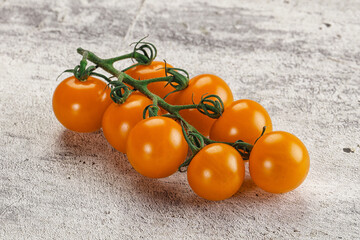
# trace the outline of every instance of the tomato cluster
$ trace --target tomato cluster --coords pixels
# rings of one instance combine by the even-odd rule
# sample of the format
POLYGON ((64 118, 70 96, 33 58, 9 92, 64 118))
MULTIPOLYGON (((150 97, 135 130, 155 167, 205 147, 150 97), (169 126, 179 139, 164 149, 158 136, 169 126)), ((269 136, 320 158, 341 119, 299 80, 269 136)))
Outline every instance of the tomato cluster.
MULTIPOLYGON (((217 95, 222 101, 225 110, 220 117, 215 119, 203 114, 195 108, 184 108, 179 111, 180 119, 163 116, 148 116, 144 119, 143 114, 146 107, 152 105, 153 101, 144 94, 134 90, 124 103, 111 102, 110 90, 104 82, 93 77, 89 77, 85 80, 81 81, 74 77, 70 77, 62 81, 56 89, 53 96, 53 109, 56 117, 66 128, 78 132, 93 132, 102 128, 104 136, 113 147, 122 153, 126 153, 129 161, 135 170, 146 177, 155 178, 167 177, 175 173, 186 160, 190 143, 185 128, 179 123, 183 121, 195 128, 207 141, 207 145, 200 146, 190 159, 187 169, 187 176, 190 187, 199 196, 209 200, 221 200, 231 197, 240 189, 245 176, 244 156, 240 150, 235 148, 232 143, 244 141, 252 147, 249 158, 249 169, 251 177, 256 185, 266 191, 274 193, 283 193, 293 190, 303 182, 309 170, 309 156, 305 146, 299 139, 290 133, 279 131, 272 131, 272 122, 268 113, 260 104, 252 100, 244 99, 234 101, 232 92, 228 85, 219 77, 209 74, 202 74, 189 80, 188 86, 183 90, 167 95, 173 91, 173 87, 165 81, 149 83, 146 88, 163 99, 166 95, 166 102, 176 106, 189 105, 200 102, 204 95, 217 95)), ((148 65, 138 65, 125 71, 128 76, 139 81, 167 76, 164 63, 154 61, 148 65)))

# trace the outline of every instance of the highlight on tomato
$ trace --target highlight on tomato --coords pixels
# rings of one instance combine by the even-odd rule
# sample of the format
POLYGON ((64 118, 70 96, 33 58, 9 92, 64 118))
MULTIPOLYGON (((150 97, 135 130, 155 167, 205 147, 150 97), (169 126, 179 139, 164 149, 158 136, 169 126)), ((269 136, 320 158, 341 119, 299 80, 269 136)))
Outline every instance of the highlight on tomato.
POLYGON ((135 170, 146 177, 155 178, 162 178, 170 176, 177 171, 179 166, 185 161, 188 150, 188 145, 183 135, 181 126, 174 120, 166 117, 156 116, 158 117, 150 117, 139 122, 131 131, 128 138, 126 152, 129 161, 135 170))
POLYGON ((264 126, 266 126, 265 134, 272 131, 272 122, 268 113, 260 104, 254 101, 246 99, 242 99, 233 102, 228 106, 220 117, 214 121, 210 131, 210 138, 213 140, 227 142, 235 142, 239 140, 252 144, 260 137, 264 126))
MULTIPOLYGON (((214 94, 219 96, 223 102, 225 107, 231 104, 233 100, 233 95, 231 90, 224 80, 214 75, 210 74, 202 74, 190 79, 189 84, 187 88, 179 92, 170 95, 169 99, 165 99, 169 102, 178 105, 186 105, 195 103, 198 104, 206 93, 206 95, 214 94)), ((199 132, 205 136, 209 136, 210 129, 215 120, 201 113, 196 109, 186 109, 180 111, 180 115, 189 123, 196 128, 199 132)))
POLYGON ((250 154, 249 163, 249 168, 251 177, 257 186, 268 192, 275 193, 283 193, 288 192, 298 187, 305 179, 308 173, 310 166, 310 161, 308 152, 304 144, 295 136, 289 133, 281 131, 275 131, 263 135, 255 144, 250 154))
POLYGON ((240 189, 244 179, 245 171, 243 159, 237 150, 229 145, 221 143, 214 143, 206 146, 197 153, 189 164, 187 171, 187 178, 190 186, 197 195, 208 200, 218 201, 219 200, 223 200, 232 196, 240 189))
MULTIPOLYGON (((153 62, 149 65, 139 65, 129 69, 124 72, 129 75, 131 77, 137 80, 145 80, 155 78, 166 77, 165 70, 165 63, 160 61, 151 61, 153 62)), ((169 84, 166 86, 167 82, 162 81, 164 82, 155 82, 151 83, 148 85, 148 89, 153 93, 163 98, 169 93, 175 89, 169 84)), ((171 64, 166 64, 167 67, 172 68, 171 64)))
POLYGON ((143 111, 147 106, 152 104, 152 101, 144 95, 138 92, 133 92, 127 99, 124 103, 120 104, 114 102, 108 107, 103 116, 102 123, 102 127, 104 135, 108 142, 117 150, 123 153, 126 153, 126 145, 129 133, 134 126, 143 119, 143 111))
POLYGON ((55 90, 52 101, 53 110, 57 119, 66 128, 76 132, 93 132, 99 130, 101 127, 101 122, 103 114, 112 101, 110 97, 110 89, 108 88, 106 83, 96 78, 90 76, 87 80, 81 81, 72 76, 67 78, 60 83, 55 90))

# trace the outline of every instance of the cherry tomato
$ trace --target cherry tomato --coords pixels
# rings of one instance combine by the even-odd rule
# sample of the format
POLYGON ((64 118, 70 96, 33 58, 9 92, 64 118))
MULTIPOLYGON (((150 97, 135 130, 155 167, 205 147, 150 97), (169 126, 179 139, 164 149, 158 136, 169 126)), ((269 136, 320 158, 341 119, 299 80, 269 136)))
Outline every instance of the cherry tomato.
POLYGON ((259 138, 262 132, 264 126, 266 126, 266 133, 272 131, 272 123, 269 115, 265 109, 261 105, 256 102, 251 100, 244 99, 235 101, 229 106, 225 109, 224 113, 214 123, 211 128, 210 134, 210 138, 217 141, 232 142, 239 140, 252 144, 259 138))
POLYGON ((250 174, 255 184, 267 192, 276 193, 283 193, 288 192, 298 187, 305 179, 308 173, 310 165, 309 155, 307 150, 303 143, 295 136, 289 133, 280 131, 275 131, 263 135, 255 144, 250 154, 249 165, 250 174))
POLYGON ((188 145, 182 133, 181 127, 175 120, 165 117, 158 116, 145 119, 139 122, 131 131, 128 138, 127 147, 127 156, 130 163, 136 171, 145 176, 152 178, 161 178, 169 176, 176 172, 181 163, 185 161, 188 150, 188 145))
POLYGON ((78 132, 93 132, 99 130, 101 127, 101 122, 103 114, 112 101, 110 97, 110 90, 104 82, 96 78, 90 77, 85 81, 79 81, 73 76, 62 81, 55 90, 52 102, 55 115, 61 124, 65 126, 68 129, 78 132))
MULTIPOLYGON (((149 65, 139 65, 128 70, 124 72, 136 80, 143 80, 155 78, 166 77, 165 72, 165 63, 163 62, 158 61, 154 61, 149 65)), ((168 93, 174 90, 174 89, 171 85, 165 86, 168 82, 156 82, 148 84, 148 89, 153 93, 161 97, 161 98, 165 97, 168 93)), ((171 64, 166 64, 167 67, 172 68, 171 64)))
MULTIPOLYGON (((204 94, 213 94, 217 95, 221 98, 223 102, 225 107, 231 104, 233 100, 233 95, 230 88, 222 79, 214 75, 208 74, 203 74, 195 77, 190 80, 187 88, 182 91, 170 95, 166 100, 170 103, 178 105, 184 105, 193 104, 193 100, 196 104, 200 102, 201 98, 204 94)), ((209 136, 210 129, 215 120, 201 113, 196 109, 188 109, 180 111, 180 115, 193 126, 201 133, 205 136, 209 136)))
POLYGON ((126 153, 126 145, 129 133, 134 126, 143 119, 143 111, 148 105, 152 104, 152 101, 144 95, 140 93, 135 92, 130 95, 126 101, 122 104, 113 103, 108 107, 103 116, 102 123, 102 127, 104 135, 109 143, 116 149, 121 152, 126 153))
POLYGON ((206 146, 195 155, 187 169, 187 178, 190 186, 196 194, 203 198, 216 201, 228 198, 235 194, 240 188, 243 182, 245 171, 243 159, 239 153, 232 147, 226 144, 220 143, 215 143, 206 146))

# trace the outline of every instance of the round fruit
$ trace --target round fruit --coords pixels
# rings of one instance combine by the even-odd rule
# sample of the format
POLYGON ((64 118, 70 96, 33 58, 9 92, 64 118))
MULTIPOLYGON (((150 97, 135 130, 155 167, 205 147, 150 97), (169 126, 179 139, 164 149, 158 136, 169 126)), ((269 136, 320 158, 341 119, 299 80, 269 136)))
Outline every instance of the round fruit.
POLYGON ((55 115, 61 124, 65 126, 68 129, 78 132, 93 132, 99 130, 101 127, 101 122, 103 114, 112 101, 110 97, 110 90, 104 82, 96 78, 90 76, 86 81, 81 81, 72 76, 62 81, 55 90, 52 101, 53 109, 55 115))
POLYGON ((245 175, 244 164, 242 157, 234 148, 226 144, 219 143, 215 143, 206 146, 195 155, 187 169, 187 176, 189 184, 194 192, 201 197, 210 200, 222 200, 230 197, 240 189, 245 175))
POLYGON ((269 115, 265 109, 258 103, 251 100, 244 99, 235 101, 228 106, 220 117, 216 120, 212 126, 210 133, 210 138, 217 141, 230 142, 234 142, 240 140, 252 144, 259 138, 263 130, 263 127, 266 126, 265 134, 272 131, 272 123, 269 115))
POLYGON ((179 166, 185 161, 188 150, 188 145, 183 135, 181 127, 175 120, 165 117, 158 116, 145 119, 139 122, 131 131, 128 138, 127 147, 127 156, 129 161, 136 171, 145 176, 152 178, 161 178, 169 176, 176 172, 179 166))
POLYGON ((280 131, 274 131, 266 134, 259 139, 254 146, 250 154, 249 165, 250 174, 255 184, 267 192, 276 193, 283 193, 288 192, 298 187, 305 179, 308 173, 310 165, 309 155, 307 150, 303 143, 295 136, 289 133, 280 131))

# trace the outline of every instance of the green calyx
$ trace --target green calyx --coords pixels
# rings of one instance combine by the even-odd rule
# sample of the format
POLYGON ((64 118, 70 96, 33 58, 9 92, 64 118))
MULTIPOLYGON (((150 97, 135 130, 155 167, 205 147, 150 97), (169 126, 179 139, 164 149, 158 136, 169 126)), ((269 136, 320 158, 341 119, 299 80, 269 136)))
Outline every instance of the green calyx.
POLYGON ((158 116, 158 113, 160 109, 159 108, 156 104, 153 104, 146 106, 143 112, 143 118, 145 119, 148 112, 148 116, 151 117, 158 116))
POLYGON ((121 81, 111 81, 108 85, 111 89, 110 96, 112 100, 116 103, 121 104, 125 102, 132 92, 133 91, 121 81))
POLYGON ((144 37, 144 38, 137 42, 132 44, 135 44, 133 51, 133 56, 131 57, 137 61, 139 65, 148 65, 156 58, 157 54, 157 50, 155 46, 151 43, 142 41, 147 37, 144 37))
POLYGON ((165 73, 167 77, 170 74, 171 77, 165 86, 171 85, 175 90, 167 94, 164 98, 164 99, 171 94, 175 92, 183 90, 188 86, 189 80, 189 74, 185 70, 178 68, 167 68, 166 65, 166 60, 165 63, 165 73))
POLYGON ((223 102, 219 96, 212 94, 210 95, 202 96, 200 103, 197 106, 197 110, 203 114, 204 114, 212 118, 219 118, 222 114, 224 110, 224 106, 223 102))
POLYGON ((75 66, 75 68, 73 69, 68 69, 63 72, 59 75, 57 79, 64 73, 73 73, 76 79, 77 79, 82 82, 87 80, 89 77, 90 76, 96 76, 102 78, 109 83, 110 82, 111 82, 110 78, 109 78, 102 74, 95 72, 94 72, 97 68, 97 66, 90 66, 86 68, 87 64, 87 58, 88 52, 84 52, 82 60, 81 60, 79 65, 75 66))

